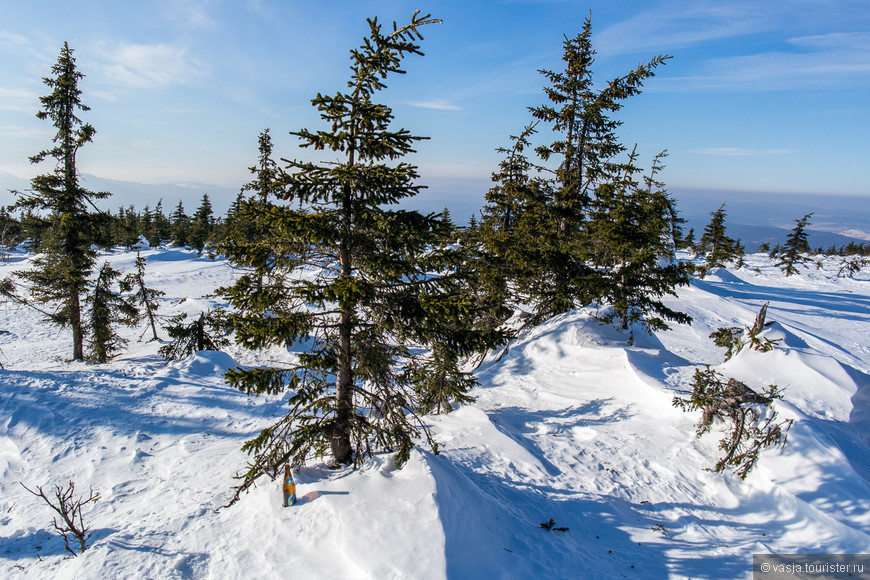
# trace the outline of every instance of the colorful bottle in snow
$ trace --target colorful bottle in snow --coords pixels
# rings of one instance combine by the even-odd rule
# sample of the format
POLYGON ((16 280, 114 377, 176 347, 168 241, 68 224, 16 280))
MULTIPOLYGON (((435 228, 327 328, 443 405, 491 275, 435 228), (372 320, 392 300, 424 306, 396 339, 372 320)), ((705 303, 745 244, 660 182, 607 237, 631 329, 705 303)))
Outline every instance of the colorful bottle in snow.
POLYGON ((283 486, 283 495, 284 501, 282 505, 286 507, 294 505, 297 501, 295 484, 291 472, 289 464, 285 464, 285 470, 283 486))

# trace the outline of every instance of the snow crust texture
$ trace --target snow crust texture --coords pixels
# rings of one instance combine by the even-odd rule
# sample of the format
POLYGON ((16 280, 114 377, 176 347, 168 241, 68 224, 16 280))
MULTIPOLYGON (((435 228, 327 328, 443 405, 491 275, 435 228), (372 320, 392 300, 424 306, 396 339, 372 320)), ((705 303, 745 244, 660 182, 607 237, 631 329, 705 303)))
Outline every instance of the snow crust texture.
MULTIPOLYGON (((233 347, 167 364, 156 354, 160 344, 138 341, 143 329, 125 331, 130 349, 106 365, 66 362, 71 347, 67 333, 41 321, 37 313, 7 304, 0 310, 0 578, 376 578, 751 578, 752 553, 868 553, 870 547, 870 278, 865 270, 854 279, 837 278, 835 262, 786 278, 759 254, 738 270, 715 270, 667 303, 694 316, 695 323, 650 336, 635 328, 632 346, 627 333, 599 324, 592 310, 571 311, 528 332, 478 366, 477 402, 430 419, 441 453, 419 448, 404 468, 396 471, 389 455, 377 456, 358 470, 332 470, 316 463, 294 472, 299 504, 282 509, 280 481, 263 480, 233 507, 215 511, 230 499, 234 475, 246 465, 240 445, 286 410, 286 396, 251 398, 224 385, 222 374, 228 368, 294 358, 286 349, 252 353, 233 347), (765 451, 747 480, 708 471, 718 459, 721 428, 699 439, 694 434, 699 416, 673 408, 672 398, 689 390, 693 371, 706 364, 757 389, 776 383, 785 393, 775 407, 781 418, 794 420, 785 449, 765 451), (71 480, 83 494, 92 486, 103 498, 83 512, 94 533, 86 553, 69 559, 51 525, 52 511, 22 487, 65 485, 71 480), (719 326, 750 326, 761 305, 768 301, 768 338, 780 340, 772 352, 742 351, 728 362, 707 336, 719 326)), ((164 291, 161 314, 196 313, 218 304, 206 295, 235 276, 227 264, 178 249, 151 249, 143 242, 149 286, 164 291)), ((133 268, 136 252, 105 255, 123 273, 133 268)), ((28 264, 20 253, 0 267, 0 279, 28 264)))

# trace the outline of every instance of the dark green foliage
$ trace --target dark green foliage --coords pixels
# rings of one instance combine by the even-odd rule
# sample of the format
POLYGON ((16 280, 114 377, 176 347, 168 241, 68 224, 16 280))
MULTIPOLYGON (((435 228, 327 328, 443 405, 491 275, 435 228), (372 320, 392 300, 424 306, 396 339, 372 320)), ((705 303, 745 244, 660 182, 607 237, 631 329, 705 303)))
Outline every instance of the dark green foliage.
POLYGON ((744 331, 743 327, 720 327, 708 336, 713 340, 715 345, 726 349, 725 360, 727 361, 742 348, 742 344, 741 337, 744 331))
POLYGON ((810 247, 808 241, 808 234, 806 229, 809 224, 812 213, 810 213, 797 220, 795 228, 790 232, 785 243, 778 254, 778 260, 775 265, 781 269, 787 276, 798 273, 797 266, 806 262, 809 260, 810 247))
POLYGON ((671 57, 659 56, 598 89, 593 86, 592 69, 595 53, 591 47, 591 19, 587 19, 579 35, 563 42, 564 71, 541 71, 550 83, 544 89, 550 103, 530 109, 535 122, 514 138, 512 148, 500 150, 506 155, 493 179, 479 228, 467 239, 479 252, 480 288, 511 311, 519 305, 530 304, 535 312, 527 321, 528 326, 557 314, 595 302, 611 303, 622 326, 644 319, 648 329, 667 327, 664 320, 688 321, 689 317, 665 307, 658 298, 688 281, 688 267, 673 262, 674 242, 681 234, 673 202, 655 177, 662 164, 659 156, 642 186, 636 182, 635 154, 622 164, 615 159, 626 151, 615 134, 621 123, 610 117, 622 108, 622 101, 641 92, 643 82, 671 57), (539 124, 546 124, 555 135, 555 142, 533 148, 539 160, 533 163, 526 155, 539 124))
POLYGON ((724 454, 715 465, 712 471, 721 472, 731 467, 739 478, 745 479, 757 462, 761 451, 769 446, 783 446, 786 442, 786 433, 792 424, 792 420, 776 422, 777 414, 772 408, 773 401, 783 398, 776 385, 771 385, 760 395, 740 381, 730 377, 726 383, 723 376, 708 366, 704 370, 696 369, 692 385, 694 389, 688 399, 674 397, 673 405, 685 411, 702 410, 702 417, 698 424, 696 434, 700 437, 711 430, 716 420, 726 423, 726 433, 718 445, 724 454))
POLYGON ((152 332, 152 340, 158 340, 157 327, 158 310, 159 306, 157 299, 166 293, 147 287, 145 283, 145 268, 147 260, 138 253, 135 263, 135 271, 128 273, 121 282, 121 292, 132 293, 128 300, 139 308, 135 323, 139 322, 144 315, 152 332))
POLYGON ((203 194, 200 204, 193 216, 190 224, 189 237, 189 244, 191 248, 201 253, 211 238, 215 225, 213 210, 208 194, 203 194))
POLYGON ((696 244, 694 228, 690 228, 686 236, 682 238, 681 242, 677 244, 677 249, 683 249, 693 251, 695 250, 695 242, 696 244))
POLYGON ((729 359, 747 345, 754 350, 762 352, 770 352, 781 339, 772 340, 761 335, 764 329, 773 323, 767 322, 766 318, 769 302, 766 302, 759 311, 752 327, 721 327, 709 335, 716 345, 726 349, 725 360, 729 359))
POLYGON ((101 214, 89 212, 94 200, 107 197, 109 193, 94 193, 81 188, 75 156, 81 147, 92 140, 96 130, 91 125, 83 123, 76 115, 77 110, 90 110, 82 103, 78 82, 83 76, 76 68, 72 50, 65 44, 52 71, 55 76, 42 79, 53 92, 41 98, 42 108, 37 114, 38 118, 51 120, 57 131, 52 148, 41 151, 29 159, 34 164, 52 157, 56 163, 55 170, 31 179, 31 191, 20 194, 15 206, 29 212, 30 219, 39 224, 42 236, 32 248, 41 252, 33 261, 34 269, 20 274, 21 278, 30 283, 31 296, 35 302, 57 304, 57 309, 49 318, 52 323, 71 328, 73 336, 73 360, 83 360, 85 331, 82 319, 81 297, 86 293, 95 257, 92 244, 99 243, 105 219, 101 214))
POLYGON ((727 236, 725 222, 725 204, 723 203, 717 210, 711 213, 711 220, 705 228, 698 245, 698 252, 705 255, 707 269, 717 267, 725 268, 726 264, 743 256, 739 242, 727 236))
POLYGON ((20 220, 16 219, 10 214, 5 206, 0 206, 0 261, 4 262, 8 262, 9 258, 9 253, 23 241, 23 228, 20 220))
POLYGON ((851 278, 863 268, 870 265, 870 260, 859 255, 854 255, 850 256, 845 256, 841 258, 840 266, 838 270, 837 277, 846 277, 851 278))
MULTIPOLYGON (((546 204, 542 190, 544 182, 531 175, 534 167, 524 154, 531 145, 529 139, 535 132, 534 125, 530 125, 518 136, 511 137, 514 143, 510 149, 498 149, 504 156, 498 171, 491 177, 496 184, 486 194, 487 204, 482 212, 480 224, 473 221, 466 230, 463 241, 474 263, 471 274, 476 278, 471 286, 481 301, 490 301, 497 306, 492 313, 491 326, 496 327, 521 303, 535 295, 542 302, 548 285, 545 277, 539 275, 538 265, 544 252, 539 246, 541 227, 545 227, 546 204)), ((559 309, 555 306, 541 309, 548 311, 559 309)))
POLYGON ((420 412, 424 414, 433 413, 449 413, 452 409, 451 401, 461 404, 473 402, 474 398, 466 393, 476 385, 476 380, 471 373, 460 371, 457 353, 452 351, 443 344, 435 344, 428 356, 421 359, 417 368, 412 368, 413 375, 412 379, 415 389, 419 395, 418 402, 420 412))
POLYGON ((689 284, 692 265, 675 261, 675 238, 679 238, 679 224, 683 221, 677 215, 674 202, 664 188, 664 184, 656 180, 656 175, 662 168, 663 153, 655 158, 649 175, 645 176, 643 187, 632 180, 635 156, 632 152, 621 182, 603 184, 598 189, 593 211, 587 229, 593 241, 592 261, 601 279, 600 299, 609 303, 622 328, 627 329, 631 323, 641 323, 648 331, 668 329, 667 321, 690 323, 691 317, 666 306, 659 298, 665 295, 676 295, 675 287, 689 284))
POLYGON ((140 230, 141 221, 139 216, 132 205, 127 208, 119 208, 117 216, 113 220, 114 224, 112 231, 113 242, 129 250, 133 248, 137 242, 140 230))
POLYGON ((253 241, 229 240, 219 248, 233 263, 248 269, 233 287, 223 290, 235 312, 229 316, 239 344, 252 349, 305 344, 296 364, 278 368, 232 370, 226 374, 230 384, 250 394, 290 391, 288 414, 243 447, 253 458, 237 492, 246 489, 261 473, 275 474, 286 459, 298 464, 313 456, 330 454, 335 464, 360 463, 377 450, 394 451, 397 465, 404 463, 420 434, 437 450, 421 417, 421 399, 435 406, 472 384, 455 371, 455 362, 485 342, 475 328, 475 306, 455 271, 465 255, 444 242, 455 235, 452 225, 439 217, 390 207, 420 191, 416 167, 400 160, 422 138, 390 127, 393 117, 390 107, 372 101, 388 76, 400 72, 400 61, 408 54, 420 54, 418 27, 436 21, 415 13, 410 24, 385 34, 376 20, 369 20, 370 35, 361 47, 351 51, 351 76, 346 91, 329 96, 318 94, 312 101, 327 125, 326 131, 293 131, 304 146, 336 156, 336 161, 315 162, 292 160, 278 178, 280 188, 273 189, 284 203, 249 204, 251 215, 265 238, 253 241), (450 389, 429 393, 441 369, 450 389), (436 347, 442 355, 437 362, 426 353, 436 347))
POLYGON ((151 214, 151 220, 147 227, 142 227, 142 235, 144 235, 152 247, 158 247, 171 240, 171 223, 164 212, 161 198, 158 202, 151 214))
POLYGON ((119 350, 125 346, 126 340, 119 337, 115 329, 118 324, 130 326, 135 324, 139 316, 138 309, 120 294, 112 290, 113 284, 121 274, 106 261, 99 271, 91 293, 87 300, 90 305, 90 310, 88 320, 89 338, 88 343, 88 360, 98 363, 108 362, 115 354, 119 350))
POLYGON ((183 247, 190 244, 191 227, 190 218, 185 212, 182 201, 179 201, 176 207, 170 215, 169 218, 171 226, 172 238, 172 245, 179 247, 183 247))
POLYGON ((224 312, 220 310, 211 310, 203 313, 192 322, 185 322, 188 318, 186 313, 170 318, 165 328, 172 342, 160 348, 158 353, 168 360, 180 360, 196 352, 210 350, 219 350, 231 343, 226 337, 226 329, 227 325, 224 312))
POLYGON ((279 180, 281 172, 272 157, 273 146, 269 130, 265 129, 258 137, 258 163, 248 169, 255 176, 252 181, 244 185, 226 220, 222 248, 241 248, 250 255, 244 263, 236 262, 235 267, 247 270, 255 282, 252 292, 261 292, 268 264, 262 258, 272 250, 267 246, 278 232, 271 232, 267 216, 273 211, 280 211, 275 203, 283 194, 283 187, 279 180), (243 197, 243 192, 251 192, 249 200, 243 197))

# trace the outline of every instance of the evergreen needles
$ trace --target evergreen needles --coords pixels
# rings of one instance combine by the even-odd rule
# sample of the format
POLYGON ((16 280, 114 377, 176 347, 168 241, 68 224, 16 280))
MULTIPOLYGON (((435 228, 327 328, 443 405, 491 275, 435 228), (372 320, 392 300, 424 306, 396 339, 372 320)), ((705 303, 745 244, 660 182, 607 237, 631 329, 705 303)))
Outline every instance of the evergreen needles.
POLYGON ((377 450, 395 451, 397 464, 404 463, 420 434, 437 450, 420 411, 443 407, 451 397, 461 399, 475 379, 458 371, 458 359, 487 344, 488 331, 475 331, 475 304, 457 273, 464 256, 459 250, 446 244, 453 232, 452 224, 441 216, 397 209, 394 204, 421 191, 416 167, 400 160, 423 138, 392 126, 392 109, 373 100, 391 74, 403 73, 399 65, 406 55, 419 54, 420 27, 439 21, 415 13, 409 24, 385 33, 376 19, 369 20, 370 35, 351 54, 351 74, 346 91, 330 95, 318 94, 312 101, 327 126, 322 130, 303 129, 293 132, 305 147, 334 156, 321 162, 288 159, 279 171, 271 161, 268 133, 261 134, 259 164, 252 169, 254 198, 239 205, 256 235, 238 232, 219 248, 243 272, 235 286, 222 290, 233 309, 228 319, 240 344, 253 350, 276 345, 300 351, 297 365, 229 370, 227 382, 249 394, 289 392, 289 413, 242 447, 253 456, 238 493, 262 473, 276 474, 287 459, 299 465, 309 456, 329 454, 335 464, 358 464, 377 450), (426 353, 437 346, 437 356, 426 353))
POLYGON ((78 118, 75 112, 90 110, 82 102, 78 84, 84 75, 77 70, 72 49, 65 43, 57 62, 52 68, 53 76, 42 80, 53 92, 40 98, 43 107, 37 114, 37 118, 51 120, 57 131, 53 140, 54 146, 30 157, 31 163, 40 163, 50 157, 56 161, 55 170, 32 178, 30 193, 18 193, 19 199, 14 207, 27 211, 31 219, 39 223, 43 236, 34 248, 40 252, 33 262, 35 268, 21 273, 20 277, 30 283, 30 294, 36 303, 57 305, 57 309, 49 316, 49 321, 72 330, 74 360, 84 360, 85 331, 82 313, 82 299, 87 290, 95 256, 92 245, 99 240, 100 225, 106 219, 102 213, 88 211, 94 200, 107 197, 109 193, 93 193, 81 187, 76 159, 79 149, 94 138, 95 129, 78 118))
POLYGON ((689 316, 666 307, 660 298, 689 281, 690 266, 674 260, 675 239, 680 235, 675 205, 657 177, 662 168, 663 153, 656 158, 648 175, 639 182, 634 150, 624 162, 619 158, 626 150, 615 134, 621 123, 613 118, 625 99, 640 93, 644 82, 671 57, 662 54, 597 89, 593 84, 592 68, 595 53, 591 45, 591 18, 587 18, 580 34, 563 42, 563 71, 540 71, 549 83, 543 88, 549 103, 529 109, 534 121, 512 140, 512 146, 501 150, 505 157, 494 176, 480 224, 468 229, 467 242, 475 251, 481 292, 492 302, 501 302, 503 308, 489 308, 491 315, 502 316, 520 306, 534 309, 526 324, 533 325, 568 310, 595 303, 612 307, 611 320, 617 320, 623 328, 640 321, 649 329, 667 328, 666 321, 689 322, 689 316), (539 125, 551 129, 556 139, 549 144, 533 145, 539 125), (529 150, 535 153, 537 160, 530 159, 529 150))
POLYGON ((776 421, 777 413, 772 407, 774 400, 782 398, 781 392, 774 384, 759 394, 737 379, 729 378, 726 383, 723 377, 708 366, 704 370, 696 369, 693 382, 693 390, 689 398, 674 397, 673 405, 685 411, 702 410, 702 417, 697 426, 697 436, 701 436, 710 431, 716 420, 726 423, 726 433, 718 445, 724 454, 715 464, 713 471, 720 472, 732 467, 738 477, 744 480, 758 461, 761 450, 768 447, 785 445, 787 432, 793 420, 776 421))

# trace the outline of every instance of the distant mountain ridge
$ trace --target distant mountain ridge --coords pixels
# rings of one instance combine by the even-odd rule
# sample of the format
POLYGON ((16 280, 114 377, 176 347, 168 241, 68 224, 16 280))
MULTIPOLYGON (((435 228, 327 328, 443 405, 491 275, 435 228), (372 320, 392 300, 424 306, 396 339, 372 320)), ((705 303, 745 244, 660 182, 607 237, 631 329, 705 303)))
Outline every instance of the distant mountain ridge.
MULTIPOLYGON (((104 178, 85 173, 81 175, 81 182, 84 187, 92 191, 109 191, 113 196, 98 203, 100 207, 113 213, 120 207, 127 207, 131 205, 140 210, 148 205, 152 208, 162 199, 164 211, 168 214, 181 200, 187 213, 192 215, 204 194, 208 194, 216 215, 224 214, 240 190, 240 187, 229 187, 195 182, 152 184, 133 182, 104 178)), ((20 178, 7 172, 0 171, 0 205, 10 205, 16 200, 9 190, 25 191, 31 186, 29 180, 20 178)))
MULTIPOLYGON (((680 215, 687 220, 684 229, 694 228, 696 239, 700 236, 711 215, 722 203, 726 204, 726 226, 731 237, 739 238, 749 251, 755 251, 761 243, 781 244, 796 220, 808 213, 813 213, 810 229, 810 243, 813 248, 845 245, 852 241, 870 241, 870 196, 816 195, 726 191, 672 188, 680 215)), ((100 203, 101 207, 114 213, 118 207, 133 206, 141 210, 148 204, 152 209, 160 199, 167 214, 181 201, 189 215, 194 212, 204 193, 208 193, 216 215, 224 214, 238 193, 241 187, 222 186, 197 182, 149 184, 109 179, 82 173, 82 185, 94 191, 109 191, 113 196, 100 203)), ((470 180, 433 178, 419 196, 405 201, 402 206, 427 212, 441 212, 446 206, 457 224, 464 225, 473 214, 478 215, 484 203, 484 194, 491 184, 489 180, 479 179, 470 180)), ((0 206, 14 203, 14 197, 8 190, 26 190, 29 186, 28 180, 0 171, 0 206)))

